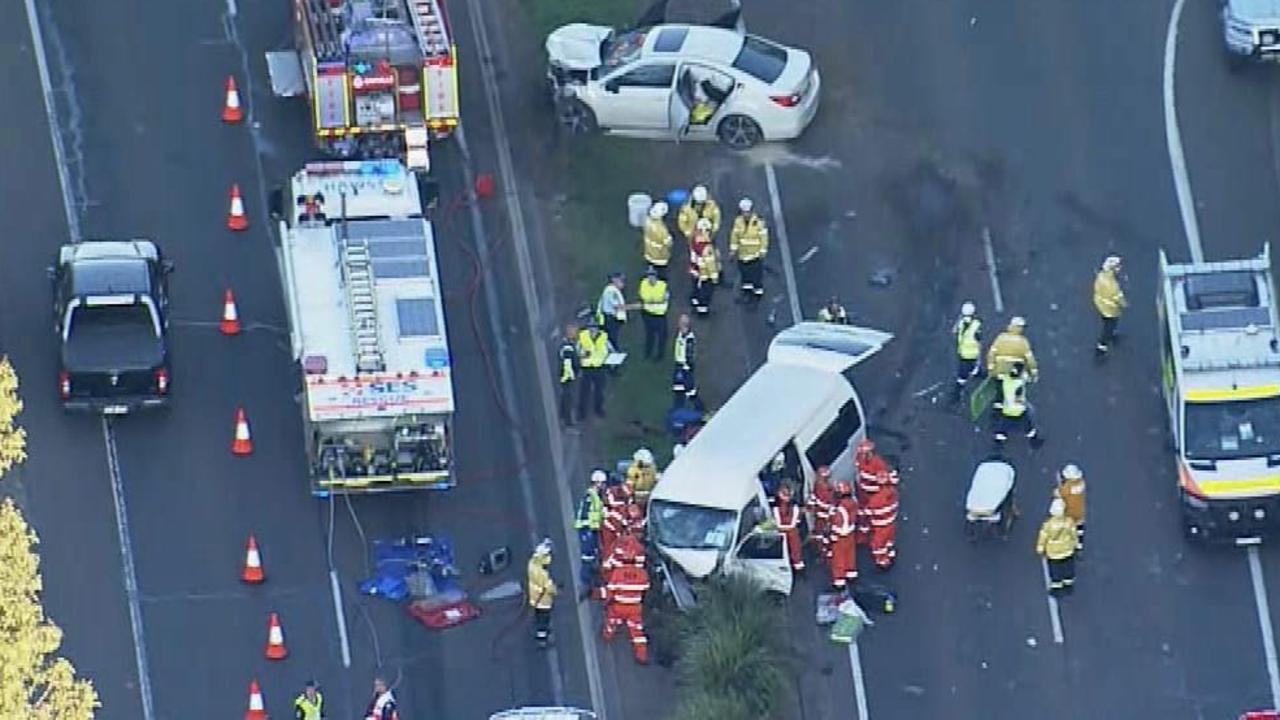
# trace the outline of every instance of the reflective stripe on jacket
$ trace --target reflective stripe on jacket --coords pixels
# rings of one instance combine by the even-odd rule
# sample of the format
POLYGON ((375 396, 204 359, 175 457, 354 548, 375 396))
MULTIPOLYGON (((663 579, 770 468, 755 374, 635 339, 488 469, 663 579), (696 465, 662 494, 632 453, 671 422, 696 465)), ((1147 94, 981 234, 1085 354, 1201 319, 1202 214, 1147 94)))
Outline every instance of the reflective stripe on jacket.
POLYGON ((605 512, 603 502, 597 490, 593 487, 588 487, 580 501, 574 527, 576 529, 600 530, 605 512))
POLYGON ((681 207, 677 219, 677 224, 681 232, 686 236, 690 236, 694 231, 697 220, 705 218, 711 222, 710 234, 714 234, 719 230, 721 223, 721 212, 717 203, 712 199, 708 198, 707 202, 700 205, 689 200, 681 207))
POLYGON ((675 337, 673 348, 673 357, 675 364, 684 367, 692 367, 695 361, 696 345, 696 337, 693 331, 692 330, 685 332, 678 332, 675 337))
POLYGON ((672 236, 664 220, 655 218, 648 218, 645 223, 643 231, 643 252, 646 263, 659 267, 665 267, 669 262, 671 256, 672 236))
POLYGON ((734 256, 741 262, 749 262, 760 258, 766 255, 768 250, 768 227, 760 216, 753 213, 739 215, 735 219, 730 233, 729 242, 730 254, 734 256))
POLYGON ((610 573, 605 589, 606 598, 610 602, 631 605, 640 605, 643 601, 643 596, 650 588, 650 582, 647 572, 641 567, 623 564, 615 567, 610 573))
POLYGON ((1077 548, 1076 522, 1067 516, 1050 516, 1042 525, 1039 531, 1036 547, 1036 553, 1042 555, 1051 560, 1062 560, 1072 556, 1077 548))
POLYGON ((540 561, 536 555, 528 562, 527 571, 528 598, 530 606, 536 609, 551 610, 557 589, 546 567, 540 561))
POLYGON ((569 341, 565 341, 560 347, 558 355, 560 362, 560 373, 559 382, 562 384, 573 382, 576 378, 576 366, 578 359, 578 350, 574 342, 569 341))
POLYGON ((789 502, 786 503, 779 501, 772 509, 775 524, 779 530, 785 532, 797 529, 799 525, 799 507, 789 502))
POLYGON ((1025 391, 1026 379, 1021 377, 1005 377, 1001 379, 1001 389, 1002 397, 1000 409, 1003 416, 1013 418, 1021 417, 1026 411, 1025 391))

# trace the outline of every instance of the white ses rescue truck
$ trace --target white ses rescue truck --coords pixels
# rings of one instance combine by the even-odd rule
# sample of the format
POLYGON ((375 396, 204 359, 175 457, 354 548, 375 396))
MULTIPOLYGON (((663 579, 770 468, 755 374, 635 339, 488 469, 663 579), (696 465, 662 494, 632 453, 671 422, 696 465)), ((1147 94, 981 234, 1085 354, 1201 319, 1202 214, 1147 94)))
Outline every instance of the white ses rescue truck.
POLYGON ((1161 289, 1157 301, 1162 333, 1162 385, 1177 461, 1177 481, 1185 531, 1191 538, 1231 540, 1238 544, 1255 544, 1280 515, 1280 321, 1268 245, 1258 257, 1245 260, 1173 264, 1160 252, 1161 289))
POLYGON ((395 160, 312 162, 293 176, 287 196, 280 190, 272 200, 280 231, 280 265, 290 324, 292 351, 301 375, 303 415, 312 494, 322 498, 333 493, 452 487, 455 483, 451 459, 451 421, 455 406, 450 357, 433 232, 425 213, 420 177, 395 160))

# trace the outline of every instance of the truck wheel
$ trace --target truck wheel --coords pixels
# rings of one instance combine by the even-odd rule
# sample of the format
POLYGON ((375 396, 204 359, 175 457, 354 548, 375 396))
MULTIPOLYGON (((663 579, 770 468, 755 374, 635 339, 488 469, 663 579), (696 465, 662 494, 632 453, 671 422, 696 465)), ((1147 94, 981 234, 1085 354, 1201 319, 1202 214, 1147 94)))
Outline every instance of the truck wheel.
POLYGON ((558 122, 563 129, 574 135, 590 134, 596 131, 598 126, 595 114, 585 103, 575 98, 569 98, 559 102, 556 109, 558 122))

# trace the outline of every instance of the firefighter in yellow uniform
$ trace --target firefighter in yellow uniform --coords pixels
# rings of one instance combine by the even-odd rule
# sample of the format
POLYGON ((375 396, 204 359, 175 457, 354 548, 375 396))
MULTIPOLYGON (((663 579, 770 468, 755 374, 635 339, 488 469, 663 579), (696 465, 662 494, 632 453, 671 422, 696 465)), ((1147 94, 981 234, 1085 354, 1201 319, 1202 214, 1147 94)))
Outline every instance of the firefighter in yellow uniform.
POLYGON ((1118 321, 1127 303, 1117 277, 1121 269, 1121 258, 1113 254, 1105 259, 1095 278, 1093 289, 1093 300, 1095 307, 1101 318, 1101 330, 1095 348, 1099 355, 1107 353, 1114 338, 1118 321))
POLYGON ((708 242, 703 245, 696 264, 697 274, 691 303, 697 314, 706 316, 710 313, 713 294, 715 287, 720 282, 720 259, 719 252, 714 243, 708 242))
POLYGON ((1066 515, 1064 501, 1060 498, 1054 498, 1050 505, 1049 516, 1041 526, 1037 537, 1036 552, 1046 559, 1048 566, 1050 594, 1056 597, 1070 593, 1074 589, 1075 579, 1075 555, 1077 543, 1075 521, 1066 515))
POLYGON ((998 335, 992 344, 987 355, 987 371, 996 380, 1006 375, 1015 363, 1021 363, 1029 375, 1031 380, 1035 380, 1038 375, 1037 363, 1029 342, 1025 336, 1026 320, 1019 315, 1011 319, 1006 330, 998 335))
POLYGON ((648 448, 640 447, 633 455, 632 462, 628 467, 626 473, 626 481, 632 488, 635 500, 641 507, 647 507, 648 500, 657 481, 657 470, 654 456, 648 448))
POLYGON ((741 282, 740 291, 749 298, 760 299, 766 294, 763 285, 763 263, 768 251, 769 239, 769 231, 764 219, 753 211, 753 201, 745 197, 740 200, 738 205, 740 213, 735 219, 732 226, 729 239, 730 254, 738 261, 741 282))
POLYGON ((673 244, 672 236, 665 219, 669 209, 666 202, 657 202, 651 206, 644 224, 642 233, 643 241, 643 253, 645 262, 655 270, 661 279, 666 280, 673 244))
POLYGON ((1073 463, 1067 465, 1062 468, 1054 495, 1064 501, 1066 515, 1076 523, 1077 544, 1076 553, 1078 558, 1083 552, 1083 544, 1085 532, 1086 508, 1086 486, 1081 469, 1073 463))
POLYGON ((550 538, 545 538, 536 547, 527 565, 527 585, 528 601, 534 613, 534 636, 539 646, 545 647, 549 644, 551 636, 551 613, 555 597, 558 589, 549 572, 551 561, 552 544, 550 538))
POLYGON ((698 219, 707 219, 710 223, 709 235, 713 237, 719 230, 721 223, 721 212, 717 203, 709 197, 707 189, 704 185, 699 184, 693 188, 689 198, 680 209, 677 219, 677 225, 683 235, 687 238, 692 237, 698 219))

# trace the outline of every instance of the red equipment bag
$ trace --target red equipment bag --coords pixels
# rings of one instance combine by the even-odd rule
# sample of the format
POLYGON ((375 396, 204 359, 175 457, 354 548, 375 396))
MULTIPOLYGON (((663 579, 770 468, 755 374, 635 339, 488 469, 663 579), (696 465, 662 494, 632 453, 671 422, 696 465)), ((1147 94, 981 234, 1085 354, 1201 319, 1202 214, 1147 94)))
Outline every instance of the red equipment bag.
POLYGON ((411 602, 407 608, 408 613, 429 628, 442 629, 457 626, 478 617, 481 613, 480 609, 469 601, 464 599, 453 603, 432 606, 419 601, 411 602))

